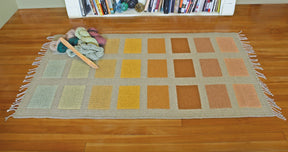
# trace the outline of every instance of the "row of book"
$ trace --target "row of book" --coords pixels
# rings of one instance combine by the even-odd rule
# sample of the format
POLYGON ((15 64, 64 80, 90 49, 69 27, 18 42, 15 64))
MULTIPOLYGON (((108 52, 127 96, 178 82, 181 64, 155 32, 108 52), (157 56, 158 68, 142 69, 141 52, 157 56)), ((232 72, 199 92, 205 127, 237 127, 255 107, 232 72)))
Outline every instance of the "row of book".
MULTIPOLYGON (((162 12, 166 14, 171 13, 186 13, 205 12, 209 12, 207 13, 215 12, 219 13, 220 10, 221 0, 146 0, 145 9, 144 7, 144 12, 162 12)), ((114 14, 116 11, 117 0, 79 0, 82 16, 91 15, 101 15, 114 14)))
POLYGON ((186 13, 205 12, 210 12, 208 13, 214 12, 218 12, 218 14, 220 10, 221 0, 147 0, 146 3, 144 11, 147 12, 164 12, 165 14, 172 13, 186 13))
POLYGON ((114 0, 79 0, 81 12, 82 16, 91 15, 102 15, 113 14, 115 13, 116 1, 114 0))

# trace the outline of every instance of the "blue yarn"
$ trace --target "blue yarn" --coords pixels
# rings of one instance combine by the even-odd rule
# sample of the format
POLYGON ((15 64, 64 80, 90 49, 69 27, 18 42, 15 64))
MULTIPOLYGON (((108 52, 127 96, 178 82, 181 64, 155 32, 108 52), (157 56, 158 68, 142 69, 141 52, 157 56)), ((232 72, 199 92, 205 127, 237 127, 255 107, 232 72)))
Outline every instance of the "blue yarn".
MULTIPOLYGON (((66 52, 68 48, 61 42, 60 42, 57 47, 57 51, 60 53, 65 53, 66 52)), ((78 43, 79 39, 77 37, 73 37, 68 40, 68 41, 72 46, 76 46, 78 43)))

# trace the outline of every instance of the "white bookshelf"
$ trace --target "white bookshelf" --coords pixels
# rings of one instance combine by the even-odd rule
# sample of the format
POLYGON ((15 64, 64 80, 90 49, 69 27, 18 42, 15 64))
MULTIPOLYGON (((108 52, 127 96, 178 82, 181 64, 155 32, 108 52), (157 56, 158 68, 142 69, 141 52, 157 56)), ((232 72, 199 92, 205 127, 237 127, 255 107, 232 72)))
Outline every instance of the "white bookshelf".
POLYGON ((138 12, 133 9, 128 9, 128 10, 121 13, 118 13, 106 15, 88 15, 83 17, 81 14, 80 3, 79 5, 79 0, 65 0, 66 8, 69 18, 75 18, 94 17, 127 17, 132 16, 130 17, 137 16, 232 16, 234 13, 235 8, 236 0, 223 0, 221 1, 220 12, 218 13, 199 12, 195 13, 188 13, 184 14, 174 13, 165 14, 162 12, 157 12, 153 13, 149 12, 138 12))

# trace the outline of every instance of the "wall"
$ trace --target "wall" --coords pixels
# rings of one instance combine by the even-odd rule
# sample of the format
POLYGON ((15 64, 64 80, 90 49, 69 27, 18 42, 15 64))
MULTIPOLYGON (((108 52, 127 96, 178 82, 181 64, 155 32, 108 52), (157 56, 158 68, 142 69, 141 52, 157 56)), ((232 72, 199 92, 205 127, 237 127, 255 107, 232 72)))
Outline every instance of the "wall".
POLYGON ((16 0, 19 9, 34 8, 50 8, 61 7, 65 7, 65 3, 64 0, 16 0))
POLYGON ((16 0, 0 0, 0 28, 4 25, 17 10, 18 8, 16 2, 16 0))

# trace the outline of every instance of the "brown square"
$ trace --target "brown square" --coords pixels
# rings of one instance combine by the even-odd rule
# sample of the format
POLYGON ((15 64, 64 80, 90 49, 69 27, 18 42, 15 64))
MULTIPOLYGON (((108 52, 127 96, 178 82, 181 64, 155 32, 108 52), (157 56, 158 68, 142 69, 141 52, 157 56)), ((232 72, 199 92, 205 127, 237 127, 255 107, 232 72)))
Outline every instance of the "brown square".
POLYGON ((148 86, 147 89, 147 108, 150 109, 169 109, 169 93, 168 86, 148 86))
POLYGON ((228 59, 224 59, 228 72, 230 76, 249 76, 249 74, 246 67, 244 62, 242 58, 226 58, 228 59))
POLYGON ((231 37, 217 37, 216 40, 219 47, 222 53, 223 52, 239 52, 238 48, 237 47, 233 38, 231 37))
POLYGON ((200 59, 199 61, 201 66, 202 74, 205 77, 218 77, 222 76, 222 73, 217 59, 200 59))
POLYGON ((220 84, 218 85, 207 85, 205 86, 208 98, 210 108, 230 108, 232 107, 231 104, 227 91, 226 86, 224 84, 220 84))
POLYGON ((194 42, 196 47, 197 52, 202 53, 204 53, 215 52, 211 42, 210 39, 211 38, 194 38, 194 42))
POLYGON ((175 53, 190 53, 190 49, 187 38, 171 38, 172 48, 172 52, 175 53))
POLYGON ((154 38, 152 39, 148 39, 148 53, 166 53, 165 44, 165 39, 163 38, 154 38))
POLYGON ((177 96, 178 104, 178 108, 181 109, 201 109, 201 103, 198 88, 198 86, 194 85, 190 85, 188 86, 176 86, 177 96))
POLYGON ((195 74, 194 67, 192 59, 174 59, 174 67, 175 77, 195 77, 195 74))
POLYGON ((168 77, 167 72, 167 61, 165 60, 155 60, 149 59, 148 62, 148 76, 149 78, 156 77, 168 77))

